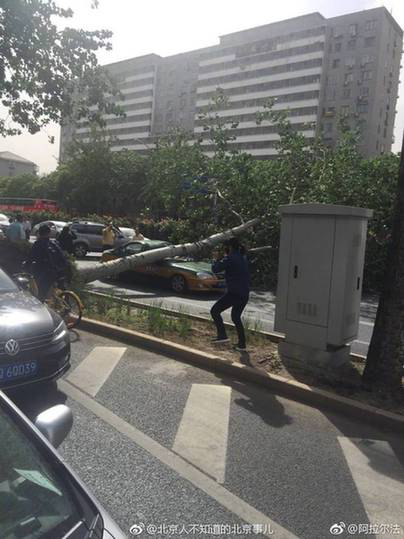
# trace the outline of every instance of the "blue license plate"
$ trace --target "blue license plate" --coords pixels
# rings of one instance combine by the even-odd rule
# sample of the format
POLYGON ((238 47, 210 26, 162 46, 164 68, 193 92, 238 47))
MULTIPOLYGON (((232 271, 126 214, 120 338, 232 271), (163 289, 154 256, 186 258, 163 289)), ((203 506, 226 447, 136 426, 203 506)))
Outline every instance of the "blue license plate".
POLYGON ((32 361, 20 363, 0 364, 0 382, 5 381, 12 380, 23 377, 30 376, 36 373, 37 369, 37 360, 32 360, 32 361))

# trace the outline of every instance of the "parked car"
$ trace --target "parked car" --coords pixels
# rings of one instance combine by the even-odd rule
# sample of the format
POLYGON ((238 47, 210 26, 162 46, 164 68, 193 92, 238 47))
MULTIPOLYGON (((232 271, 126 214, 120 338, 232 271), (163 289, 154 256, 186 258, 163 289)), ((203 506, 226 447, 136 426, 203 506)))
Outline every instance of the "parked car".
POLYGON ((4 214, 1 214, 0 212, 0 228, 5 234, 7 230, 7 229, 10 224, 9 217, 4 214))
POLYGON ((50 227, 51 231, 51 237, 54 238, 59 234, 67 223, 62 221, 45 221, 35 225, 32 229, 32 234, 38 237, 38 233, 39 229, 42 225, 46 225, 50 227))
MULTIPOLYGON (((129 271, 122 273, 122 277, 134 276, 151 278, 155 282, 164 282, 169 284, 172 290, 178 293, 182 293, 186 291, 215 291, 222 290, 225 286, 224 276, 218 276, 213 273, 211 264, 206 262, 198 262, 191 259, 178 258, 166 258, 160 261, 143 266, 139 266, 129 271)), ((142 241, 133 241, 112 250, 105 251, 102 256, 102 261, 108 261, 124 257, 154 249, 165 247, 171 245, 167 242, 152 240, 144 240, 142 241)))
POLYGON ((55 449, 67 435, 72 425, 72 413, 66 405, 57 405, 39 414, 34 426, 0 390, 0 538, 5 539, 60 539, 69 537, 77 539, 125 539, 123 533, 76 475, 59 456, 55 449))
POLYGON ((0 389, 4 389, 29 384, 57 379, 70 368, 70 337, 64 322, 60 316, 22 288, 28 284, 23 279, 15 282, 0 268, 0 389))
MULTIPOLYGON (((88 221, 83 221, 73 221, 71 224, 71 230, 77 235, 77 239, 74 242, 74 255, 79 258, 85 257, 88 252, 102 252, 102 232, 106 225, 101 223, 97 223, 88 221)), ((118 246, 125 244, 132 239, 134 233, 133 229, 125 228, 118 228, 118 235, 115 241, 115 245, 118 246)))

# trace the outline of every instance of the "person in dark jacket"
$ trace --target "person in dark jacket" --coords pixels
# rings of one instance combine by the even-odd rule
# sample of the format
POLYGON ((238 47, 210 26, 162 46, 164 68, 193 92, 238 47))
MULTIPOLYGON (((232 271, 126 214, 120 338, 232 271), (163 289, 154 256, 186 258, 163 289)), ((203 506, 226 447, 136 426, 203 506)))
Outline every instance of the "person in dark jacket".
POLYGON ((77 236, 71 229, 69 225, 65 225, 57 237, 57 241, 61 249, 69 254, 74 254, 74 242, 77 238, 77 236))
POLYGON ((33 245, 25 265, 32 272, 38 287, 38 299, 45 302, 52 286, 60 279, 64 278, 69 265, 67 260, 57 242, 50 239, 51 228, 47 225, 42 225, 38 231, 39 238, 33 245))
POLYGON ((244 247, 240 244, 237 238, 233 238, 225 244, 226 256, 221 260, 216 260, 212 266, 213 273, 225 272, 225 277, 227 288, 226 292, 213 306, 211 310, 211 315, 216 326, 217 330, 217 336, 212 342, 219 343, 227 342, 229 340, 227 336, 221 313, 231 307, 231 317, 237 331, 238 337, 238 342, 235 348, 241 351, 246 350, 246 341, 244 329, 241 319, 241 315, 249 300, 250 278, 248 264, 244 247))

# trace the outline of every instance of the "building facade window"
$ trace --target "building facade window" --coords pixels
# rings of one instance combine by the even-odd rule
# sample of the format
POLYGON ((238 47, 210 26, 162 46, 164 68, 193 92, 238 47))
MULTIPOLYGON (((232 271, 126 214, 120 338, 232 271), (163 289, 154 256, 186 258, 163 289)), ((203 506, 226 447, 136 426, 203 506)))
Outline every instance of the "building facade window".
POLYGON ((360 113, 364 113, 368 112, 368 104, 366 103, 358 103, 357 106, 357 112, 360 113))
POLYGON ((362 87, 360 90, 360 95, 361 97, 365 97, 369 96, 369 87, 362 87))
POLYGON ((355 57, 349 57, 345 59, 345 67, 349 69, 350 69, 354 68, 355 64, 355 57))
POLYGON ((344 117, 345 116, 349 115, 350 111, 350 106, 348 105, 343 105, 341 108, 341 113, 344 117))
POLYGON ((354 79, 353 74, 354 73, 346 73, 344 79, 344 84, 348 84, 353 82, 354 79))
POLYGON ((375 20, 367 20, 365 24, 365 31, 370 31, 375 29, 377 21, 375 20))
POLYGON ((337 42, 336 44, 335 42, 335 52, 340 52, 342 47, 342 43, 341 42, 337 42))
POLYGON ((334 59, 332 63, 332 68, 334 68, 334 69, 339 67, 341 62, 342 61, 338 58, 336 59, 334 59))
POLYGON ((357 34, 357 24, 351 24, 349 27, 349 35, 352 36, 356 36, 357 34))
POLYGON ((364 46, 367 47, 374 46, 376 41, 376 37, 374 36, 370 36, 372 37, 365 37, 364 42, 364 46))
POLYGON ((373 77, 373 71, 371 70, 366 70, 368 71, 363 71, 362 75, 362 79, 363 81, 367 80, 371 80, 373 77))
POLYGON ((326 94, 326 98, 329 100, 335 100, 336 98, 336 89, 335 87, 331 87, 327 89, 326 94))
POLYGON ((344 88, 343 91, 343 98, 345 98, 346 99, 351 97, 351 89, 349 88, 344 88))
POLYGON ((352 50, 356 48, 356 39, 352 39, 347 42, 347 48, 348 50, 352 50))
POLYGON ((365 66, 373 62, 375 58, 373 55, 364 55, 361 59, 361 66, 365 66))

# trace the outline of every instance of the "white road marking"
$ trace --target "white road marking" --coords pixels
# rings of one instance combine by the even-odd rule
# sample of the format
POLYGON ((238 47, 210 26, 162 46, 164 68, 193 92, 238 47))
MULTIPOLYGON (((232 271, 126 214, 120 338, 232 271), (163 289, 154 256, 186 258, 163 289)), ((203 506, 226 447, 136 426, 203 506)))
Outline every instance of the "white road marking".
POLYGON ((70 374, 66 379, 77 387, 81 389, 91 396, 95 396, 109 377, 126 350, 126 347, 104 347, 96 346, 90 353, 70 374))
MULTIPOLYGON (((404 530, 404 469, 393 452, 388 442, 376 440, 356 439, 351 439, 339 436, 338 439, 370 522, 374 524, 398 524, 401 528, 401 534, 404 530)), ((377 537, 389 537, 392 535, 379 535, 377 537)))
POLYGON ((264 534, 269 537, 280 539, 299 539, 294 534, 281 526, 243 500, 239 498, 214 480, 177 455, 137 429, 87 395, 63 379, 58 382, 60 388, 66 395, 74 400, 142 448, 157 459, 201 490, 224 507, 249 524, 262 524, 271 528, 264 534))
POLYGON ((229 417, 231 398, 231 388, 226 386, 203 384, 193 384, 189 395, 173 446, 174 451, 206 473, 216 479, 219 483, 223 483, 225 479, 225 472, 229 417))

